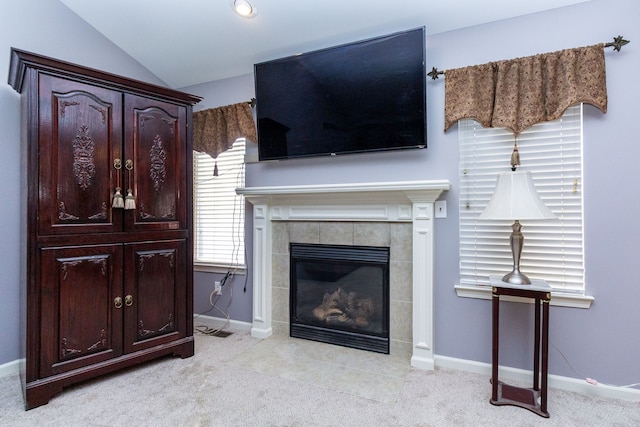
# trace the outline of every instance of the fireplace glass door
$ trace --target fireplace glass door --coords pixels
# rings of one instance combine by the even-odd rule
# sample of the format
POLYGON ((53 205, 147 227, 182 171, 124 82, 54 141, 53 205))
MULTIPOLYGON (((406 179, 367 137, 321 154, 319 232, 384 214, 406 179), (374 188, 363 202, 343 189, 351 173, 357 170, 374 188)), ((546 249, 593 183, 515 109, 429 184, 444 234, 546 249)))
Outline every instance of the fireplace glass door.
POLYGON ((389 354, 389 247, 381 247, 303 244, 291 243, 290 248, 291 259, 290 284, 290 336, 389 354))

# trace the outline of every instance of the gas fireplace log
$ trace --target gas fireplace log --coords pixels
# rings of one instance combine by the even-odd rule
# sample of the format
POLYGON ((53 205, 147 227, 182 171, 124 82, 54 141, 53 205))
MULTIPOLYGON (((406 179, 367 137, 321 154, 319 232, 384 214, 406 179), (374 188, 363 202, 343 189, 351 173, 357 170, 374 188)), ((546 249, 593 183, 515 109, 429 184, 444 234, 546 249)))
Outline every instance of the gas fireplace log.
POLYGON ((325 293, 322 304, 313 310, 314 317, 328 325, 338 326, 363 327, 367 327, 372 319, 374 314, 374 304, 372 298, 359 298, 355 292, 346 292, 341 287, 332 293, 325 293))

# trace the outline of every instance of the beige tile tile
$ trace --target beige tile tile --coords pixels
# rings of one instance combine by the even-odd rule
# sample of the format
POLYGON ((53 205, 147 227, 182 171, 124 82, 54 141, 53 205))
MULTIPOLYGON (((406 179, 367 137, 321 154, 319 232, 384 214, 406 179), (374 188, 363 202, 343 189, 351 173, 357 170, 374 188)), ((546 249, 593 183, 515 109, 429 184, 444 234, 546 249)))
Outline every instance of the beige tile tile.
POLYGON ((359 222, 354 224, 354 245, 389 247, 390 245, 390 227, 389 223, 367 222, 359 222))
POLYGON ((413 231, 411 223, 390 223, 390 259, 394 261, 406 261, 411 262, 413 250, 412 245, 412 235, 413 231))
POLYGON ((412 272, 412 262, 390 261, 390 296, 391 300, 410 302, 412 301, 412 295, 413 291, 412 286, 413 281, 412 272))
POLYGON ((287 222, 288 228, 289 242, 294 243, 309 243, 311 244, 320 242, 319 223, 317 222, 287 222))
POLYGON ((404 302, 391 301, 390 308, 390 336, 394 339, 408 342, 412 342, 412 325, 413 321, 412 316, 412 304, 404 302))
POLYGON ((287 322, 289 321, 289 289, 283 288, 278 288, 274 287, 272 290, 272 319, 276 321, 287 322))
POLYGON ((390 354, 397 358, 404 359, 407 361, 407 365, 410 365, 413 349, 413 343, 405 341, 390 339, 390 354))
POLYGON ((322 222, 320 225, 320 243, 323 244, 346 245, 353 245, 354 228, 354 224, 350 222, 322 222))
POLYGON ((289 239, 287 223, 283 222, 274 221, 272 224, 272 252, 275 254, 289 254, 289 239))
POLYGON ((272 286, 277 287, 286 288, 290 288, 290 256, 287 254, 273 254, 272 259, 272 286))
POLYGON ((289 337, 290 333, 289 328, 289 322, 287 318, 287 321, 282 322, 280 321, 272 321, 272 327, 273 335, 279 337, 289 337))
POLYGON ((232 360, 229 364, 284 378, 384 402, 393 402, 398 398, 400 390, 408 372, 408 361, 402 361, 392 356, 324 344, 312 341, 277 336, 273 336, 252 347, 232 360), (318 354, 322 354, 323 360, 318 360, 318 354))

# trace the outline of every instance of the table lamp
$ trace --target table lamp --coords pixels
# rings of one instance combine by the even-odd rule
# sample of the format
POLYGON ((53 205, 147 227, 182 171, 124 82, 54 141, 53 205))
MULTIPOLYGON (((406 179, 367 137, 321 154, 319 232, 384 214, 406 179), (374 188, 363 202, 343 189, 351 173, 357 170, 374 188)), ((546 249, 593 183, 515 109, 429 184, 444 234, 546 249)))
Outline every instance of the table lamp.
POLYGON ((486 220, 514 220, 510 237, 510 243, 513 259, 513 270, 502 278, 502 281, 510 284, 523 285, 531 284, 531 280, 520 271, 520 259, 525 237, 521 232, 520 220, 530 220, 551 219, 558 218, 546 206, 537 194, 529 171, 513 171, 504 173, 498 175, 495 189, 489 204, 477 219, 486 220))

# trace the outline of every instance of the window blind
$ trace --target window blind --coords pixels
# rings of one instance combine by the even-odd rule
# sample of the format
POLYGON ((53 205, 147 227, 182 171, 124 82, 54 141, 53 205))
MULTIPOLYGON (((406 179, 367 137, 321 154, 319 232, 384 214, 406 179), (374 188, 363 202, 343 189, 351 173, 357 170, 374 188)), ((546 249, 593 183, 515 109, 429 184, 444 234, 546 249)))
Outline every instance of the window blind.
POLYGON ((195 243, 194 256, 195 264, 228 267, 244 268, 244 198, 234 192, 237 187, 244 187, 244 169, 245 139, 241 138, 235 141, 232 148, 222 153, 214 160, 207 153, 194 152, 194 220, 195 226, 194 237, 195 243), (218 176, 214 176, 214 170, 217 162, 218 176))
MULTIPOLYGON (((532 279, 544 280, 557 291, 572 292, 584 292, 582 171, 582 105, 576 105, 569 108, 560 119, 535 125, 521 133, 518 139, 518 148, 522 165, 518 169, 531 171, 534 183, 542 200, 559 218, 554 220, 522 221, 522 230, 525 240, 520 265, 521 271, 532 279)), ((459 121, 460 162, 460 204, 459 208, 460 252, 460 285, 487 284, 490 275, 503 275, 511 271, 513 263, 509 241, 512 221, 478 220, 478 216, 489 202, 496 182, 497 174, 510 170, 510 160, 514 142, 513 134, 508 130, 496 128, 484 128, 472 120, 467 119, 459 121)))

